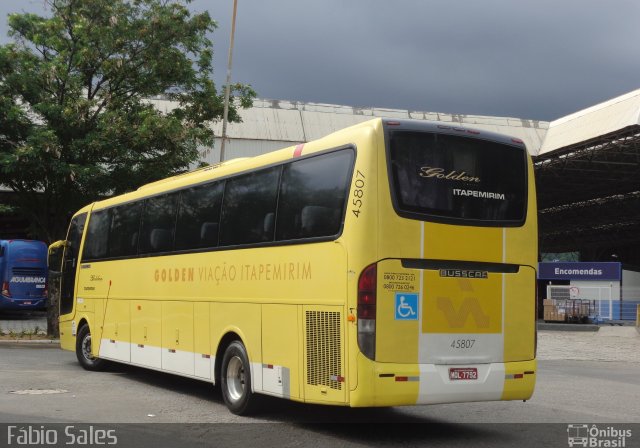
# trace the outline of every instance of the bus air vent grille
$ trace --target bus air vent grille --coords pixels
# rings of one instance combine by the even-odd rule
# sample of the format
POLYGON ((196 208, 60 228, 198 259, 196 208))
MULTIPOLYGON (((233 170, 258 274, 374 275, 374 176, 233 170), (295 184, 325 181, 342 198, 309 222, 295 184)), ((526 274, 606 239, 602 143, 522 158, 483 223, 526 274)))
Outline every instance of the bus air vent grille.
POLYGON ((43 269, 24 267, 14 267, 12 270, 12 274, 14 275, 27 276, 25 275, 34 276, 44 276, 45 274, 45 270, 43 269))
POLYGON ((339 312, 316 311, 306 311, 306 340, 307 384, 315 386, 326 386, 338 390, 342 390, 342 379, 341 350, 341 325, 339 312))

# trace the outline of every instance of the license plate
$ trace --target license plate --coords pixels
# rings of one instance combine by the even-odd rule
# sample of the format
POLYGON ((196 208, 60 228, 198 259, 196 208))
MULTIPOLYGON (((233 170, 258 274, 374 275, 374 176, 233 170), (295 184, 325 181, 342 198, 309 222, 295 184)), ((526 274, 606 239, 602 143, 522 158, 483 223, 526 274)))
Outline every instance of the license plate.
POLYGON ((477 368, 449 368, 449 376, 450 380, 478 380, 478 375, 477 368))
POLYGON ((30 301, 25 301, 21 303, 24 305, 30 305, 33 303, 30 301))

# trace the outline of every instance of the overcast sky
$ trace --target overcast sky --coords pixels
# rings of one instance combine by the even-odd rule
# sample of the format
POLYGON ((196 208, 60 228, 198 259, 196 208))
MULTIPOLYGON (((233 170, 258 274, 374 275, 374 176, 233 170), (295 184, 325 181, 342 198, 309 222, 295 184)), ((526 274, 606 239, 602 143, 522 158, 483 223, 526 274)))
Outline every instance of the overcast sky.
MULTIPOLYGON (((340 104, 361 107, 379 107, 462 114, 506 116, 544 120, 552 120, 640 87, 640 0, 634 0, 306 0, 239 0, 232 74, 233 82, 251 83, 261 98, 340 104)), ((212 36, 215 51, 213 76, 220 87, 225 78, 233 0, 194 0, 191 8, 197 11, 208 9, 219 26, 212 36)), ((44 0, 0 0, 0 43, 7 43, 7 13, 26 11, 43 13, 44 0)))

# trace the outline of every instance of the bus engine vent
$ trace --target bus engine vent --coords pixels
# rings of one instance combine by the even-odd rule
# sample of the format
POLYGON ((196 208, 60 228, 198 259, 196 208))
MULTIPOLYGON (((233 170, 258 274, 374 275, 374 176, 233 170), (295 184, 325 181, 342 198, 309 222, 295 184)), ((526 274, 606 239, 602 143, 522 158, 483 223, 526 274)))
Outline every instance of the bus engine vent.
POLYGON ((13 267, 12 272, 13 275, 26 276, 44 276, 45 274, 45 270, 43 269, 34 268, 26 267, 13 267))
POLYGON ((307 384, 315 386, 326 386, 341 391, 343 383, 340 352, 341 344, 340 312, 306 311, 306 340, 307 384))

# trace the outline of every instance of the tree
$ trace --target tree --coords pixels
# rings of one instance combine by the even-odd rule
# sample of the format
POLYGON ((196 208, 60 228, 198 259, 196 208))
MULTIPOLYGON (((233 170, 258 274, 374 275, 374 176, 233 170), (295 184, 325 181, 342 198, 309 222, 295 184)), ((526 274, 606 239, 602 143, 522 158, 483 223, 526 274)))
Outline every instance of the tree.
MULTIPOLYGON (((187 7, 191 0, 46 0, 52 16, 46 18, 31 14, 9 15, 10 34, 15 41, 0 48, 0 184, 10 187, 18 196, 19 207, 31 221, 34 235, 49 242, 64 238, 71 213, 99 198, 132 190, 143 184, 186 170, 199 156, 198 147, 212 147, 214 136, 210 124, 223 116, 223 95, 218 93, 210 77, 212 68, 212 43, 207 36, 216 26, 208 13, 192 14, 187 7), (159 95, 175 101, 176 107, 167 113, 157 110, 148 99, 159 95)), ((51 282, 52 293, 48 318, 48 333, 58 335, 56 282, 51 282)), ((248 85, 234 84, 233 91, 241 107, 249 107, 256 93, 248 85)), ((232 97, 228 120, 240 121, 232 97)))
MULTIPOLYGON (((64 238, 70 215, 79 208, 99 198, 132 190, 142 184, 184 171, 199 158, 198 147, 212 147, 214 136, 210 123, 222 118, 224 93, 219 94, 210 76, 212 69, 212 43, 206 35, 217 26, 207 12, 194 14, 188 10, 189 0, 46 0, 52 16, 42 17, 32 14, 12 14, 8 20, 13 42, 0 48, 0 183, 11 188, 18 195, 20 208, 32 222, 34 235, 49 242, 64 238), (176 102, 176 108, 165 113, 154 108, 149 99, 159 95, 176 102)), ((233 92, 241 107, 249 107, 256 93, 248 85, 234 84, 233 92)), ((229 121, 240 121, 232 100, 229 112, 229 121)))

